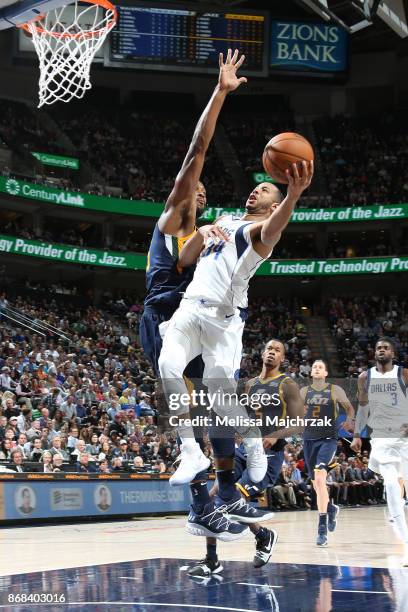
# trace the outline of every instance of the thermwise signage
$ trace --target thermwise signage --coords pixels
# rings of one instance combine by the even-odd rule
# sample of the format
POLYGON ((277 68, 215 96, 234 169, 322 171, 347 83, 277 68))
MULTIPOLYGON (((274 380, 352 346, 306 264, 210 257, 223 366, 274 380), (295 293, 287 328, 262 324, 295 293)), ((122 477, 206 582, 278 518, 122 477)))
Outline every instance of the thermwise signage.
POLYGON ((348 36, 346 31, 339 27, 328 23, 314 23, 275 21, 272 23, 271 40, 271 66, 280 69, 302 71, 312 71, 333 73, 345 71, 347 67, 347 48, 348 36))

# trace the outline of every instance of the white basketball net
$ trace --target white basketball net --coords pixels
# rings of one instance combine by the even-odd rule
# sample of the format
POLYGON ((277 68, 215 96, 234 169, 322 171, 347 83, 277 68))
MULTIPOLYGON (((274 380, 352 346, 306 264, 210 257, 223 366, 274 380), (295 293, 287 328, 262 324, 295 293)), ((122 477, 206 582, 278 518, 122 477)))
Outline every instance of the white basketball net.
POLYGON ((74 98, 82 98, 87 90, 91 89, 90 74, 90 67, 95 54, 102 46, 107 35, 115 25, 116 13, 114 8, 104 8, 97 4, 80 5, 77 1, 75 4, 52 10, 39 21, 27 23, 24 27, 31 35, 39 60, 40 71, 39 88, 39 107, 45 104, 52 104, 58 101, 68 102, 74 98))

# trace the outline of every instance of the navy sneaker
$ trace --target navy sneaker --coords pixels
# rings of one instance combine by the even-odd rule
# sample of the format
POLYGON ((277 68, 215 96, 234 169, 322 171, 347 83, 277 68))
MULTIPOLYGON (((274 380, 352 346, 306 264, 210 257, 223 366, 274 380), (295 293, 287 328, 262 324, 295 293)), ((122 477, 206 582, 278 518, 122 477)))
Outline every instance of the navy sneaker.
POLYGON ((316 542, 316 546, 323 547, 327 546, 328 541, 327 536, 328 526, 328 522, 327 515, 319 516, 318 534, 316 542))
POLYGON ((330 532, 334 532, 336 528, 337 524, 337 518, 340 510, 339 506, 335 505, 336 504, 329 503, 327 511, 328 517, 328 529, 330 532))
POLYGON ((272 554, 274 548, 277 542, 278 538, 277 532, 274 530, 267 530, 267 534, 266 538, 262 539, 256 536, 256 552, 254 557, 253 564, 255 568, 259 568, 265 565, 269 560, 272 554))
POLYGON ((188 569, 188 575, 197 578, 202 578, 204 579, 214 574, 220 573, 223 569, 223 567, 218 560, 218 558, 214 559, 210 559, 206 557, 206 558, 196 564, 188 569))
POLYGON ((269 511, 264 511, 257 508, 246 503, 244 499, 237 494, 237 496, 227 503, 217 496, 216 501, 216 506, 224 509, 225 514, 230 520, 237 521, 244 524, 251 524, 266 521, 272 519, 275 515, 269 511), (225 505, 219 505, 223 503, 225 505))
POLYGON ((225 506, 218 508, 214 506, 213 502, 209 502, 204 508, 202 513, 198 514, 191 508, 186 526, 189 533, 197 536, 214 537, 222 541, 233 541, 241 538, 249 532, 249 528, 237 522, 233 522, 224 514, 225 506))

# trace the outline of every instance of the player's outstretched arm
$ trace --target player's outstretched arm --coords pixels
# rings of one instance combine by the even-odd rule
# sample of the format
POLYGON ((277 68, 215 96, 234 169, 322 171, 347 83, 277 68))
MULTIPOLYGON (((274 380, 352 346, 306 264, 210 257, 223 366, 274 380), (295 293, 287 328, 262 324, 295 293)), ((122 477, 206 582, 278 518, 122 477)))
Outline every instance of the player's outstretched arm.
POLYGON ((361 450, 362 443, 361 436, 361 432, 363 431, 367 424, 369 413, 368 397, 366 385, 367 379, 367 372, 362 372, 358 378, 358 392, 357 394, 359 405, 356 416, 353 438, 353 441, 350 446, 352 450, 357 452, 361 450))
POLYGON ((250 230, 251 239, 255 250, 263 257, 268 257, 270 252, 280 239, 282 231, 284 230, 289 222, 294 209, 303 191, 309 187, 313 178, 314 166, 313 161, 309 162, 303 161, 301 173, 297 164, 292 164, 292 171, 286 170, 286 175, 288 183, 287 195, 281 204, 277 207, 269 218, 261 224, 255 224, 250 230))
POLYGON ((201 175, 207 150, 213 137, 218 117, 226 97, 228 93, 235 90, 248 80, 244 77, 238 78, 236 72, 244 62, 245 56, 239 57, 239 53, 236 49, 233 55, 229 48, 225 63, 222 52, 219 57, 220 70, 218 83, 211 97, 198 122, 189 148, 181 169, 177 177, 172 191, 166 203, 165 209, 157 223, 161 232, 176 236, 186 236, 194 230, 196 217, 196 188, 201 175))

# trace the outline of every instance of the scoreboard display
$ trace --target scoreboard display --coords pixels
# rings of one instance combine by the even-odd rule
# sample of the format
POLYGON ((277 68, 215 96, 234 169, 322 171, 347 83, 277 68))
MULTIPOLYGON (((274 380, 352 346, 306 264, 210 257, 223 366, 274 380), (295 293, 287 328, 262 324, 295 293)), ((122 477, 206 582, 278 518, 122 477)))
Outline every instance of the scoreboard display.
POLYGON ((118 14, 118 22, 110 36, 110 46, 105 64, 111 66, 199 72, 218 72, 218 57, 220 52, 226 53, 228 48, 237 49, 246 56, 245 65, 245 74, 267 76, 268 52, 266 47, 267 33, 266 14, 259 12, 201 12, 194 10, 140 7, 136 6, 117 6, 118 14))

